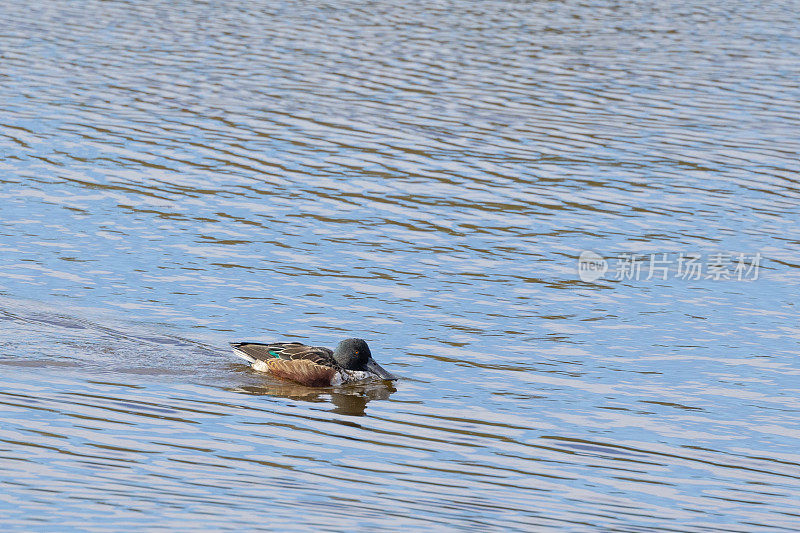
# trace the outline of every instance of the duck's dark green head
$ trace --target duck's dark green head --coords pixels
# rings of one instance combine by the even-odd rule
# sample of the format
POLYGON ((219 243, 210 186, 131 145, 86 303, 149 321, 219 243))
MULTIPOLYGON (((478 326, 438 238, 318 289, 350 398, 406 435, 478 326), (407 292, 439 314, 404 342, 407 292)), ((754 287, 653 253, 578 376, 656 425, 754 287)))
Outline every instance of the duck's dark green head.
POLYGON ((382 379, 389 380, 397 379, 396 377, 384 369, 373 360, 370 349, 366 342, 362 339, 354 338, 350 338, 340 342, 334 351, 333 355, 334 359, 338 365, 347 370, 366 371, 382 379))

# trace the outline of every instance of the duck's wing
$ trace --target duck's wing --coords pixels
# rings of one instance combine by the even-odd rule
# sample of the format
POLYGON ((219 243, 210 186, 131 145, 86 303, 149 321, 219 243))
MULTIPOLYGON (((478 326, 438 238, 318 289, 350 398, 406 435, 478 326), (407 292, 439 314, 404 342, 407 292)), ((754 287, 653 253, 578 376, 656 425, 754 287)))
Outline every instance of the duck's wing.
POLYGON ((250 362, 255 370, 270 373, 278 377, 295 381, 308 386, 314 387, 331 385, 333 379, 337 372, 337 368, 333 357, 333 353, 329 348, 308 346, 300 343, 272 343, 268 344, 244 342, 246 343, 230 343, 235 354, 250 362))
POLYGON ((276 359, 289 361, 294 360, 305 360, 319 365, 331 367, 337 366, 334 359, 332 350, 324 347, 315 347, 296 342, 270 343, 261 343, 244 342, 231 344, 235 354, 252 363, 259 361, 268 361, 276 359))

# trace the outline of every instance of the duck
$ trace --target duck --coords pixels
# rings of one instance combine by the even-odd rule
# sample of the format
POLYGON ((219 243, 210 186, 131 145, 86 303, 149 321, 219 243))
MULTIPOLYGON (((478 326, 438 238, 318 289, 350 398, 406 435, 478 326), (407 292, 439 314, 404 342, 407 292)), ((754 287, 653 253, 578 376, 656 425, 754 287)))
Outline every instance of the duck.
POLYGON ((378 379, 392 381, 399 379, 380 366, 373 358, 367 342, 359 338, 349 338, 339 342, 335 350, 324 347, 311 346, 298 342, 281 342, 269 343, 243 342, 231 343, 234 354, 250 363, 251 368, 259 372, 264 372, 279 378, 296 382, 309 387, 323 387, 350 384, 378 379))

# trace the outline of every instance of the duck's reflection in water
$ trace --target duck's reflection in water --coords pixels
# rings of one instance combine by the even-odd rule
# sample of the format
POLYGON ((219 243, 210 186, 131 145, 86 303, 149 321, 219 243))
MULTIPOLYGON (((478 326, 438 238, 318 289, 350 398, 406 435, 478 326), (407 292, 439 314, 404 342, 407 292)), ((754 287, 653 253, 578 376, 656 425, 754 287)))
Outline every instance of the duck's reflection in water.
POLYGON ((373 400, 384 400, 397 390, 390 382, 377 381, 362 384, 339 387, 314 388, 290 382, 286 382, 265 378, 263 382, 257 385, 245 385, 229 389, 230 391, 256 395, 264 395, 277 396, 297 400, 320 403, 332 403, 334 407, 330 411, 351 416, 364 416, 367 404, 373 400))

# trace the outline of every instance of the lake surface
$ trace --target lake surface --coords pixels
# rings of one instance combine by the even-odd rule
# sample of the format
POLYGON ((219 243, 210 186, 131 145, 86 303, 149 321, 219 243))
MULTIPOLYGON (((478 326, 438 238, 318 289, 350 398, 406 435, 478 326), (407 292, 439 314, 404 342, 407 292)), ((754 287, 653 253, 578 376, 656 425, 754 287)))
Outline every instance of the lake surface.
POLYGON ((9 0, 0 4, 0 514, 3 530, 409 530, 685 532, 800 531, 800 256, 800 43, 796 3, 573 2, 74 2, 9 0), (258 375, 231 355, 227 342, 293 340, 330 347, 350 335, 367 339, 378 362, 402 378, 394 384, 314 390, 258 375))

